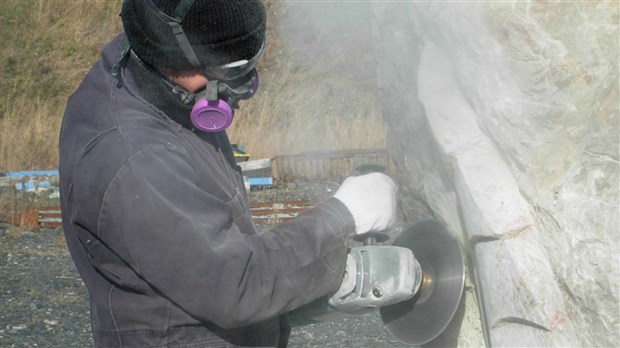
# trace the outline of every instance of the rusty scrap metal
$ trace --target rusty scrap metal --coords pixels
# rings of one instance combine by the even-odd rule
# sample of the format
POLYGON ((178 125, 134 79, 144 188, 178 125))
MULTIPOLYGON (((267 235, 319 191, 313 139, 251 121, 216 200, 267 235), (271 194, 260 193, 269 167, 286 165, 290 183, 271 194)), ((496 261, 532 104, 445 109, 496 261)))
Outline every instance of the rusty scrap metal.
POLYGON ((39 227, 44 228, 59 228, 62 224, 60 207, 43 207, 39 208, 38 215, 38 221, 39 227))

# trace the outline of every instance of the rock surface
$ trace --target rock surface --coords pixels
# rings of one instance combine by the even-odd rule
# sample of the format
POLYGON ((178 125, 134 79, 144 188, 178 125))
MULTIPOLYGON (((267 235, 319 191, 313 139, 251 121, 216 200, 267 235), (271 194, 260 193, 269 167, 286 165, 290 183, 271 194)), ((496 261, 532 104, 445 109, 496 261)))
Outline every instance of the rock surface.
MULTIPOLYGON (((487 344, 501 346, 617 346, 619 339, 619 309, 618 142, 618 2, 529 3, 513 2, 435 2, 377 3, 372 5, 378 71, 392 154, 398 165, 401 184, 405 184, 403 211, 420 211, 414 207, 426 207, 429 212, 448 223, 471 253, 487 344)), ((467 346, 482 344, 462 331, 460 345, 467 346)))

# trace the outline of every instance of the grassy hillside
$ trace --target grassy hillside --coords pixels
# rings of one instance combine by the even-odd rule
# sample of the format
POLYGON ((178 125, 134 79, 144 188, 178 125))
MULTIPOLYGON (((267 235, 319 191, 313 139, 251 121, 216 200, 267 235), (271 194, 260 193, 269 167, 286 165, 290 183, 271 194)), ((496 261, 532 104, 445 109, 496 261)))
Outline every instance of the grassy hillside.
MULTIPOLYGON (((0 171, 35 169, 53 169, 57 167, 57 138, 66 99, 77 86, 90 67, 98 58, 103 45, 122 30, 119 15, 121 0, 2 0, 0 4, 1 59, 0 65, 0 171)), ((329 149, 385 147, 385 131, 379 116, 380 111, 372 74, 360 74, 350 59, 330 59, 314 65, 300 59, 299 50, 290 44, 291 36, 283 37, 282 17, 294 24, 298 33, 313 30, 309 24, 290 17, 299 15, 299 11, 290 10, 295 3, 276 1, 266 1, 269 11, 268 39, 266 53, 259 67, 261 86, 256 96, 243 103, 229 132, 232 141, 244 145, 254 158, 274 156, 280 154, 329 149)), ((337 49, 329 49, 319 54, 345 54, 354 48, 353 40, 349 45, 337 43, 337 49)), ((333 37, 333 30, 312 32, 314 38, 333 37)))
POLYGON ((1 61, 0 80, 0 171, 28 169, 56 169, 57 157, 57 136, 66 99, 96 59, 102 44, 120 30, 117 14, 120 1, 87 1, 5 0, 0 2, 1 61))

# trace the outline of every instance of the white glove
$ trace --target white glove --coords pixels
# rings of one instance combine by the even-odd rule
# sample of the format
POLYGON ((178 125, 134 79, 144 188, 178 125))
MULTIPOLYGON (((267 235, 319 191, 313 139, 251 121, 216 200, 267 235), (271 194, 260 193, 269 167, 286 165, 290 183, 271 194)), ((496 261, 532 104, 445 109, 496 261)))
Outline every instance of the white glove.
POLYGON ((386 175, 381 173, 372 173, 364 175, 349 177, 344 181, 337 191, 334 197, 340 200, 348 209, 351 213, 354 219, 356 227, 356 233, 361 234, 372 231, 380 231, 388 228, 391 224, 395 214, 396 206, 396 186, 392 179, 386 175))

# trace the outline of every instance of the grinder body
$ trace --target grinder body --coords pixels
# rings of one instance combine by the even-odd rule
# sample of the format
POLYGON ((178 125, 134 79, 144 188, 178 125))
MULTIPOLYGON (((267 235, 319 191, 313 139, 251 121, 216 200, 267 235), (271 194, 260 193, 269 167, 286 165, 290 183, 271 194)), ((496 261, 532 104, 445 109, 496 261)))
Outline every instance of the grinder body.
POLYGON ((367 245, 369 246, 355 247, 351 248, 348 253, 343 281, 337 291, 289 313, 293 326, 297 326, 320 322, 333 321, 346 316, 357 316, 376 311, 381 307, 397 303, 411 299, 419 289, 422 282, 422 268, 409 248, 393 246, 385 246, 367 245))
POLYGON ((348 254, 344 278, 338 290, 329 298, 328 303, 337 310, 345 312, 355 312, 360 310, 373 309, 407 300, 413 297, 421 284, 422 272, 420 265, 410 250, 406 248, 393 246, 364 246, 351 248, 348 254))
POLYGON ((464 284, 464 258, 459 242, 449 233, 444 225, 433 219, 419 223, 405 230, 396 238, 391 246, 379 246, 364 239, 365 246, 351 248, 348 253, 344 277, 339 289, 335 292, 290 312, 289 316, 294 326, 338 320, 343 318, 368 314, 378 311, 388 332, 403 343, 418 345, 428 343, 436 338, 448 327, 460 303, 464 284))

